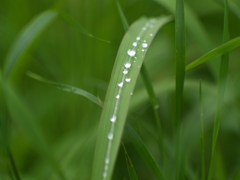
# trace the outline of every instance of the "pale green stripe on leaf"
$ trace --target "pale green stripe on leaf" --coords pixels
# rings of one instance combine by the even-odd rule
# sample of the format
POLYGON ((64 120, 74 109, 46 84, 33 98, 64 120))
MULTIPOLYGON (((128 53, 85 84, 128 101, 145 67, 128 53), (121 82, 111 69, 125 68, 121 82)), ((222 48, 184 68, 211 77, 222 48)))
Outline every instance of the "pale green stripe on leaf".
POLYGON ((134 23, 129 29, 125 35, 120 46, 115 63, 112 73, 101 118, 99 127, 97 144, 96 147, 94 160, 93 167, 92 179, 95 180, 103 179, 110 180, 115 162, 125 121, 127 115, 130 99, 143 61, 146 53, 146 51, 158 30, 161 27, 171 19, 170 17, 160 17, 155 19, 142 18, 134 23), (113 123, 109 119, 114 115, 116 115, 116 121, 112 127, 113 123), (106 163, 106 158, 109 154, 109 161, 110 162, 106 163), (107 138, 110 132, 111 133, 110 140, 107 138), (123 73, 124 69, 129 72, 125 75, 126 71, 123 73), (130 63, 132 65, 129 67, 130 63))
MULTIPOLYGON (((47 26, 48 25, 57 17, 58 13, 57 11, 45 11, 36 17, 29 23, 28 23, 20 33, 14 43, 7 55, 4 70, 4 74, 5 76, 9 76, 12 71, 13 71, 14 67, 20 64, 18 61, 22 58, 24 58, 24 56, 29 50, 30 49, 37 38, 47 26)), ((21 64, 23 63, 22 61, 21 64)))

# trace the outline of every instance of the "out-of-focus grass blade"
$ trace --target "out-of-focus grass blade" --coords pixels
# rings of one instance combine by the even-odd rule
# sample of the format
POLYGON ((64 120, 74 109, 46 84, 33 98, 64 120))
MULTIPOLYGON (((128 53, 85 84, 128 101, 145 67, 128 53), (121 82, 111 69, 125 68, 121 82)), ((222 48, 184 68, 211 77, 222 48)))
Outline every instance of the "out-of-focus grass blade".
POLYGON ((183 153, 181 151, 181 145, 182 147, 181 138, 181 129, 182 113, 182 108, 183 92, 185 73, 186 50, 185 33, 185 27, 184 8, 184 4, 183 0, 176 0, 176 4, 175 25, 175 48, 176 54, 175 52, 176 64, 176 90, 175 94, 176 102, 176 112, 175 117, 176 115, 175 121, 177 133, 176 134, 176 180, 183 179, 183 156, 182 158, 183 153))
MULTIPOLYGON (((202 49, 206 51, 213 47, 213 43, 211 41, 209 37, 210 37, 205 29, 205 28, 194 12, 190 7, 185 4, 185 20, 187 29, 189 29, 189 30, 192 35, 201 46, 202 49)), ((161 5, 173 14, 175 14, 175 8, 176 0, 153 0, 161 5)))
POLYGON ((205 152, 204 148, 205 150, 204 145, 204 127, 203 114, 202 99, 202 87, 201 82, 200 80, 199 87, 199 99, 200 111, 201 127, 201 174, 202 178, 200 179, 205 180, 205 153, 204 150, 205 152))
POLYGON ((123 11, 120 5, 118 0, 116 0, 116 2, 118 9, 119 14, 123 25, 125 31, 127 31, 129 27, 129 25, 123 11))
POLYGON ((216 48, 204 55, 199 58, 186 66, 185 70, 187 71, 197 66, 214 58, 224 54, 234 49, 239 46, 240 46, 240 37, 234 39, 229 41, 222 45, 217 48, 216 48))
POLYGON ((27 24, 23 30, 21 31, 10 50, 7 55, 5 63, 4 72, 4 76, 7 78, 16 66, 24 63, 23 61, 19 62, 22 58, 23 59, 26 54, 32 46, 35 41, 37 38, 47 26, 48 25, 57 17, 58 13, 57 11, 45 11, 34 18, 31 22, 27 24))
POLYGON ((132 25, 126 33, 123 39, 118 52, 112 73, 106 97, 105 103, 100 122, 99 127, 97 145, 96 145, 94 161, 93 165, 92 180, 97 180, 101 179, 106 180, 110 180, 111 178, 116 158, 124 125, 128 110, 129 104, 134 87, 143 61, 147 50, 152 41, 154 36, 161 27, 170 20, 170 17, 161 16, 163 17, 149 19, 147 18, 141 18, 132 25))
POLYGON ((105 40, 99 38, 94 36, 85 29, 72 17, 66 13, 62 13, 64 12, 60 13, 60 17, 71 25, 78 29, 80 32, 95 39, 105 42, 110 43, 109 41, 105 40))
POLYGON ((162 172, 157 164, 150 153, 141 139, 131 126, 127 123, 126 122, 125 129, 125 130, 129 138, 133 144, 135 148, 139 154, 142 158, 143 160, 152 172, 158 179, 162 180, 166 179, 165 178, 162 172))
POLYGON ((0 72, 0 84, 2 84, 3 91, 6 101, 7 106, 13 120, 22 128, 29 134, 38 151, 44 156, 52 168, 59 176, 62 180, 64 180, 64 174, 57 163, 54 158, 51 154, 47 144, 46 144, 40 131, 38 127, 33 121, 36 119, 32 113, 31 113, 27 107, 20 99, 13 90, 8 83, 5 83, 4 86, 2 82, 3 80, 0 72))
POLYGON ((81 95, 85 97, 90 100, 96 104, 100 106, 102 106, 102 105, 97 97, 88 92, 76 87, 75 87, 60 83, 54 81, 48 80, 34 73, 28 71, 26 74, 30 77, 37 80, 54 86, 59 89, 69 92, 70 92, 81 95))
POLYGON ((129 178, 131 180, 138 180, 138 178, 135 171, 134 167, 129 156, 125 147, 123 143, 122 144, 125 154, 126 162, 128 170, 129 178))
MULTIPOLYGON (((216 110, 214 124, 213 136, 212 145, 212 151, 210 163, 208 178, 208 180, 212 180, 213 176, 213 169, 214 159, 215 149, 217 141, 218 133, 219 131, 220 121, 222 109, 224 95, 227 81, 228 70, 229 58, 229 53, 226 53, 222 55, 219 73, 218 84, 217 97, 216 106, 216 110)), ((223 43, 224 43, 229 40, 229 34, 228 15, 228 0, 225 0, 224 17, 224 24, 223 39, 223 43)))
MULTIPOLYGON (((231 1, 228 1, 229 9, 231 11, 236 15, 236 18, 237 16, 240 21, 240 9, 237 4, 233 1, 229 0, 231 1)), ((217 2, 224 6, 224 1, 222 0, 214 0, 217 2)))

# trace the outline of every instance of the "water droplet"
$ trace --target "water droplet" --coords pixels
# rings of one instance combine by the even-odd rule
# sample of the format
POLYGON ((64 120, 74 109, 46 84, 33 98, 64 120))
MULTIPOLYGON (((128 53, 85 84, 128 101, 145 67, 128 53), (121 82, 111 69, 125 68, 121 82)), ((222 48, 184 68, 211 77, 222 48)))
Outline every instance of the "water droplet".
POLYGON ((126 82, 130 82, 131 80, 131 78, 126 78, 125 80, 126 82))
POLYGON ((103 178, 106 178, 107 176, 107 172, 104 172, 103 174, 103 178))
POLYGON ((133 95, 133 93, 130 93, 130 95, 133 95))
POLYGON ((133 42, 135 43, 131 44, 135 47, 137 46, 137 42, 133 42))
POLYGON ((118 84, 119 87, 123 87, 123 82, 119 83, 118 84))
POLYGON ((136 62, 135 60, 134 63, 136 62))
POLYGON ((137 41, 140 40, 140 37, 137 37, 136 39, 137 41))
POLYGON ((151 36, 153 36, 153 34, 148 35, 151 36))
POLYGON ((117 117, 115 116, 117 115, 113 115, 110 119, 111 122, 116 122, 117 117))
POLYGON ((126 62, 124 66, 127 68, 130 68, 131 67, 131 63, 127 62, 127 64, 126 62))
POLYGON ((143 52, 146 50, 142 49, 142 53, 143 52))
POLYGON ((110 160, 111 159, 107 158, 105 160, 105 164, 109 164, 110 160))
POLYGON ((134 59, 137 59, 137 57, 134 57, 134 59))
POLYGON ((118 95, 117 94, 116 99, 119 99, 120 97, 120 95, 118 95))
POLYGON ((127 53, 128 53, 129 56, 133 56, 137 53, 135 52, 137 51, 129 49, 127 53))
POLYGON ((147 48, 148 46, 148 44, 147 43, 143 43, 142 46, 143 48, 147 48))
POLYGON ((113 133, 111 131, 108 135, 108 139, 111 140, 113 139, 113 133))
POLYGON ((128 70, 124 70, 123 73, 123 74, 127 74, 128 72, 128 70))
POLYGON ((146 42, 146 40, 142 41, 145 42, 146 42))
POLYGON ((106 164, 104 169, 107 171, 108 169, 108 164, 107 166, 106 164))
POLYGON ((146 27, 143 27, 142 30, 145 31, 146 29, 146 27))

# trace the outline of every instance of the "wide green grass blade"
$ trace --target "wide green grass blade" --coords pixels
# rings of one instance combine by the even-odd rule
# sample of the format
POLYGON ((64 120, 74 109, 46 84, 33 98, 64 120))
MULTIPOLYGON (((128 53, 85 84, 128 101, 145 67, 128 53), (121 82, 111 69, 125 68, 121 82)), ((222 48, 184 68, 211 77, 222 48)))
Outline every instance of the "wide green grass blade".
POLYGON ((176 112, 175 116, 177 117, 175 119, 176 131, 177 129, 176 138, 176 180, 183 179, 183 159, 181 151, 181 131, 182 113, 182 109, 183 103, 182 105, 183 97, 183 92, 185 73, 186 50, 185 24, 184 11, 184 4, 183 0, 177 0, 176 3, 175 25, 175 48, 176 54, 175 52, 176 64, 176 90, 175 94, 176 102, 176 112))
POLYGON ((202 178, 200 179, 205 180, 205 153, 204 138, 204 128, 203 113, 202 97, 202 85, 200 80, 199 87, 199 98, 200 112, 201 128, 201 137, 200 135, 201 141, 201 174, 202 178))
MULTIPOLYGON (((212 144, 212 150, 210 164, 208 178, 208 180, 212 180, 214 172, 213 166, 214 162, 215 148, 216 148, 218 133, 219 131, 220 121, 222 110, 224 95, 227 82, 228 69, 229 59, 229 53, 226 53, 222 55, 219 73, 218 84, 217 97, 216 106, 216 110, 214 122, 214 126, 212 144)), ((229 40, 229 34, 228 15, 228 0, 225 0, 224 17, 224 24, 223 39, 223 43, 224 43, 229 40)))
POLYGON ((120 46, 112 73, 105 101, 105 103, 100 122, 99 126, 98 137, 95 153, 93 168, 92 179, 95 180, 103 179, 104 180, 110 180, 113 170, 118 150, 123 129, 128 110, 129 104, 134 87, 143 61, 147 50, 152 41, 154 36, 161 27, 170 20, 170 17, 161 17, 153 19, 142 18, 135 22, 129 29, 125 35, 120 46))
POLYGON ((129 138, 133 144, 135 148, 141 157, 148 167, 157 178, 161 180, 164 180, 165 178, 161 170, 154 159, 153 158, 151 154, 148 150, 145 145, 141 139, 131 126, 127 123, 126 122, 125 129, 125 130, 129 138))
POLYGON ((217 48, 216 48, 204 55, 194 61, 186 66, 185 70, 187 71, 212 59, 219 56, 224 54, 240 46, 240 37, 234 39, 229 41, 222 45, 217 48))
POLYGON ((24 55, 26 55, 26 54, 32 46, 35 41, 40 35, 47 26, 57 17, 58 13, 57 11, 45 11, 34 18, 31 22, 27 24, 23 30, 21 31, 11 48, 7 55, 5 63, 4 72, 4 77, 8 77, 15 68, 16 67, 25 62, 18 62, 22 59, 24 59, 24 55))
POLYGON ((0 84, 2 85, 4 97, 5 97, 8 110, 13 120, 23 129, 29 134, 29 136, 40 154, 44 155, 43 156, 54 171, 58 174, 60 179, 64 180, 64 174, 62 170, 60 168, 58 164, 50 152, 49 147, 46 143, 40 130, 36 124, 35 125, 34 121, 36 118, 31 112, 25 104, 20 99, 8 83, 3 84, 3 79, 0 72, 0 84))
POLYGON ((79 88, 75 87, 60 83, 54 81, 48 80, 34 73, 28 71, 26 74, 30 77, 37 80, 54 86, 59 89, 69 92, 75 93, 76 94, 81 95, 85 97, 96 104, 100 106, 102 106, 102 104, 100 100, 95 96, 90 93, 79 88))
POLYGON ((133 165, 129 156, 125 147, 123 143, 122 144, 125 154, 126 162, 128 170, 129 178, 131 180, 138 180, 138 178, 133 165))

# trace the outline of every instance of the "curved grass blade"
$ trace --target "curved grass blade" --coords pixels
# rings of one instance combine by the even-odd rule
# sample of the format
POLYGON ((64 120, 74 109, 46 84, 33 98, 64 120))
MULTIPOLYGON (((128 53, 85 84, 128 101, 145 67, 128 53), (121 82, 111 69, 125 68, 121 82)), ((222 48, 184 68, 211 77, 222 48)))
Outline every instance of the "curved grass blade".
POLYGON ((13 90, 10 86, 10 85, 6 83, 3 85, 2 81, 3 81, 2 77, 0 72, 0 84, 2 85, 3 91, 6 101, 7 107, 14 121, 29 134, 32 140, 32 141, 37 148, 37 149, 44 157, 52 168, 58 175, 60 179, 65 180, 64 174, 63 173, 58 164, 50 152, 49 147, 45 142, 41 133, 41 132, 36 124, 34 124, 33 120, 36 119, 34 116, 27 107, 20 99, 13 90))
POLYGON ((138 180, 138 178, 135 171, 134 167, 129 156, 125 147, 123 143, 122 144, 125 154, 126 161, 128 170, 129 178, 131 180, 138 180))
MULTIPOLYGON (((222 110, 223 102, 224 95, 227 81, 228 70, 229 58, 229 53, 226 53, 222 55, 219 73, 218 84, 217 94, 216 109, 215 117, 214 122, 214 126, 212 144, 212 150, 210 164, 208 178, 208 180, 212 180, 214 171, 213 168, 214 159, 215 151, 217 140, 219 130, 221 114, 222 110)), ((224 17, 224 26, 223 39, 223 43, 224 43, 229 40, 229 32, 228 13, 228 0, 225 0, 224 17)))
POLYGON ((76 28, 82 33, 95 39, 98 40, 105 42, 110 43, 109 41, 98 38, 94 36, 85 29, 80 25, 79 24, 75 19, 66 13, 62 13, 64 12, 60 13, 60 17, 67 22, 76 28))
POLYGON ((240 47, 240 37, 234 39, 229 41, 222 45, 217 48, 216 48, 204 55, 199 58, 186 66, 185 70, 187 71, 197 66, 214 58, 224 54, 238 47, 239 45, 240 47))
POLYGON ((123 129, 131 97, 144 57, 146 53, 147 48, 151 43, 155 34, 157 33, 158 29, 170 20, 170 17, 160 17, 152 19, 142 18, 137 21, 130 27, 128 31, 125 35, 120 46, 115 63, 112 74, 107 93, 104 107, 99 125, 98 138, 96 147, 93 167, 92 180, 97 180, 101 179, 106 180, 110 180, 113 170, 118 150, 123 129))
POLYGON ((145 145, 141 139, 131 126, 127 123, 126 122, 125 129, 126 133, 127 133, 129 138, 133 144, 135 148, 139 154, 142 158, 143 160, 152 172, 158 179, 162 180, 166 179, 165 178, 159 167, 148 150, 145 145))
POLYGON ((52 85, 59 89, 69 92, 75 93, 76 94, 81 95, 85 97, 96 104, 102 107, 103 106, 101 100, 99 100, 99 98, 86 91, 82 90, 82 89, 71 86, 64 84, 49 80, 46 79, 34 73, 28 71, 26 74, 30 77, 36 80, 52 85))
MULTIPOLYGON (((15 67, 21 63, 19 62, 29 50, 30 49, 37 38, 50 23, 57 17, 58 13, 57 11, 45 11, 36 17, 29 23, 25 27, 20 33, 14 43, 7 55, 4 70, 4 76, 7 77, 10 75, 14 68, 15 67)), ((23 63, 22 61, 21 64, 23 63)))

